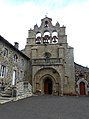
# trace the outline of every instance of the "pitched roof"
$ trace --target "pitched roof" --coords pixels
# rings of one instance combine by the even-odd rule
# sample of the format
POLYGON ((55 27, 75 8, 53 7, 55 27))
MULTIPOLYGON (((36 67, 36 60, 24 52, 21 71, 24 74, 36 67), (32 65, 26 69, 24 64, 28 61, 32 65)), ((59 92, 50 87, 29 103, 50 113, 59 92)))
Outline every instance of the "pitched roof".
POLYGON ((18 53, 24 57, 28 59, 31 59, 28 57, 23 53, 15 47, 5 39, 0 35, 0 41, 3 42, 14 50, 18 53))

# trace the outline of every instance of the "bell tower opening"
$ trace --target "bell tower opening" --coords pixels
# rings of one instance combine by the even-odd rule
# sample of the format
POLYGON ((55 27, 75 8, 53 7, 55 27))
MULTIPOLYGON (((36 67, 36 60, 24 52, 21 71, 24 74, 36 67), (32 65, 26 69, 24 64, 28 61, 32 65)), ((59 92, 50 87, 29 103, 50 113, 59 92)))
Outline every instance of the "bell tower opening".
POLYGON ((51 95, 52 93, 52 80, 51 79, 47 77, 44 81, 44 94, 46 94, 51 95))

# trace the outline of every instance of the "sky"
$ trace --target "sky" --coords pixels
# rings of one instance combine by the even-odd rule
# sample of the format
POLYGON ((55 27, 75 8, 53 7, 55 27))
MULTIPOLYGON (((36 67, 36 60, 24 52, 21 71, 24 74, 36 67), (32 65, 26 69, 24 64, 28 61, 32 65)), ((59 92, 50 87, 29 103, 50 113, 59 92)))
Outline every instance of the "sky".
POLYGON ((89 29, 88 31, 89 25, 89 0, 0 0, 0 35, 4 37, 7 40, 13 45, 14 45, 14 42, 19 42, 19 48, 20 50, 24 48, 26 44, 26 39, 28 36, 28 31, 29 29, 34 27, 35 24, 38 24, 39 27, 41 23, 41 18, 42 20, 45 16, 46 15, 50 18, 52 18, 52 22, 54 26, 58 20, 60 26, 66 26, 66 32, 68 44, 74 48, 74 61, 79 64, 84 66, 89 67, 89 53, 88 55, 89 47, 89 29))

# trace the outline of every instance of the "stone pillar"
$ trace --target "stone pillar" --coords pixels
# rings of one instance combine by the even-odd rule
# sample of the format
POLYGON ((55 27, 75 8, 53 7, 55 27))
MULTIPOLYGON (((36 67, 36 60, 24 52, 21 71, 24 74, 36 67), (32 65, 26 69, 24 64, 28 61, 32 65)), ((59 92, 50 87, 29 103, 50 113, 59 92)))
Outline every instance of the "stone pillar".
POLYGON ((60 67, 61 70, 60 71, 61 85, 60 88, 61 88, 60 91, 61 89, 60 95, 63 96, 63 89, 64 77, 64 66, 62 64, 60 67))
POLYGON ((50 43, 52 43, 52 32, 50 32, 50 43))

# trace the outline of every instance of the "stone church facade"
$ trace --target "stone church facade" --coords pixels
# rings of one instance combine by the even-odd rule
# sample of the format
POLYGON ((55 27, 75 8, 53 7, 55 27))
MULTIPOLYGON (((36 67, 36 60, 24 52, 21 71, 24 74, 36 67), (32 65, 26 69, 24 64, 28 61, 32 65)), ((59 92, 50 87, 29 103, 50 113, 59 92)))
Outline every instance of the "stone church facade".
MULTIPOLYGON (((9 47, 9 49, 12 48, 12 53, 14 49, 14 52, 19 56, 19 60, 18 61, 21 61, 21 59, 24 59, 25 65, 25 67, 21 67, 21 62, 20 62, 16 65, 16 63, 15 62, 16 68, 17 66, 19 70, 23 69, 24 75, 22 81, 25 80, 29 82, 32 86, 32 92, 36 94, 40 93, 41 94, 49 94, 62 96, 63 95, 88 95, 89 93, 89 69, 78 64, 74 63, 74 56, 73 51, 74 51, 73 47, 69 46, 67 41, 66 28, 64 25, 62 26, 57 22, 54 26, 52 23, 52 19, 47 17, 46 17, 42 19, 41 20, 41 24, 38 28, 38 24, 34 25, 34 28, 29 30, 28 32, 28 36, 25 48, 21 51, 20 51, 13 46, 11 47, 9 47)), ((7 61, 7 65, 12 67, 14 64, 14 62, 13 61, 11 65, 8 59, 7 61)), ((10 80, 14 79, 11 77, 7 78, 6 76, 6 79, 3 78, 3 80, 10 80)), ((1 42, 0 45, 0 49, 2 50, 3 48, 1 42)), ((6 45, 9 46, 11 45, 7 43, 6 45)), ((3 59, 0 59, 0 61, 1 63, 3 59)), ((18 79, 20 83, 19 75, 18 78, 18 79)), ((11 75, 10 72, 7 74, 11 75)), ((11 58, 13 56, 10 56, 10 60, 11 58)), ((17 75, 19 74, 18 72, 17 75)))
POLYGON ((24 52, 29 56, 32 62, 32 80, 33 92, 35 93, 40 90, 42 94, 48 94, 61 95, 71 93, 71 94, 75 94, 75 76, 74 63, 73 48, 68 45, 67 40, 67 36, 65 30, 66 29, 65 26, 62 26, 62 28, 58 22, 57 22, 55 26, 52 25, 52 19, 47 17, 45 17, 45 18, 41 20, 41 24, 39 28, 36 24, 34 27, 34 29, 30 29, 28 32, 27 44, 26 44, 24 52))

